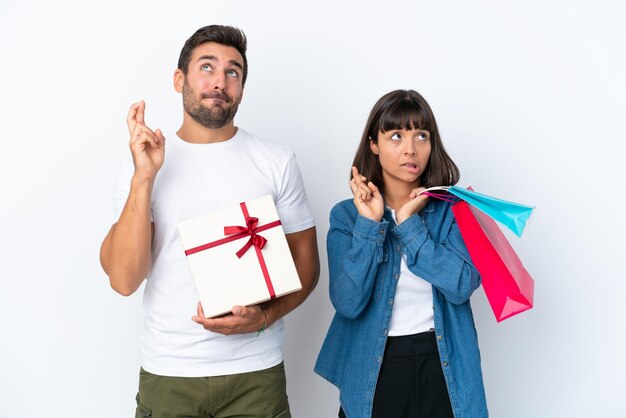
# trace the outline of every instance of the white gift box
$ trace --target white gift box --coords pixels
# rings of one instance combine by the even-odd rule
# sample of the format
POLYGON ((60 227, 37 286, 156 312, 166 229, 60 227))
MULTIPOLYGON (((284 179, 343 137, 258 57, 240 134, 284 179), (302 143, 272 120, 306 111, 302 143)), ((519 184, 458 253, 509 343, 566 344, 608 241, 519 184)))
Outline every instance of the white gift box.
POLYGON ((253 305, 300 290, 301 285, 285 235, 283 231, 271 194, 209 214, 178 223, 178 229, 206 317, 214 317, 231 312, 233 305, 253 305), (255 236, 256 246, 250 241, 255 236), (242 247, 249 245, 246 252, 242 247), (262 245, 263 238, 267 241, 262 245), (259 219, 255 224, 254 218, 259 219))

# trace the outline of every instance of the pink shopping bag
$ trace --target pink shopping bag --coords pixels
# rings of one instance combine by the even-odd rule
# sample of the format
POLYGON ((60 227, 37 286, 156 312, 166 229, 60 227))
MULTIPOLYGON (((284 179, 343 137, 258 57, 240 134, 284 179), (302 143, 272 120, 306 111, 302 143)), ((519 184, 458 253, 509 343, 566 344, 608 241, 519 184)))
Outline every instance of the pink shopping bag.
POLYGON ((522 264, 519 258, 493 219, 478 209, 461 200, 452 206, 452 210, 473 263, 481 275, 483 287, 497 321, 499 322, 533 307, 534 281, 522 264))

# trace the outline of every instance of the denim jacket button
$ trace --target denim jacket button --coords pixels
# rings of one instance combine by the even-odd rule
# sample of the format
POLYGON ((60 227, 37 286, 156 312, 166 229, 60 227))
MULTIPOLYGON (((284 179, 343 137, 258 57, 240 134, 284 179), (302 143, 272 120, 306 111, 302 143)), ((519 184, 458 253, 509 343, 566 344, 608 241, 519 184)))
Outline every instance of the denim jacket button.
POLYGON ((448 366, 448 362, 446 361, 445 361, 442 363, 444 367, 448 366))
POLYGON ((437 335, 437 339, 440 340, 442 339, 442 335, 437 335))
POLYGON ((380 235, 381 234, 384 234, 385 232, 385 230, 379 230, 380 235))
POLYGON ((377 362, 380 363, 382 359, 381 356, 378 356, 377 358, 377 362))

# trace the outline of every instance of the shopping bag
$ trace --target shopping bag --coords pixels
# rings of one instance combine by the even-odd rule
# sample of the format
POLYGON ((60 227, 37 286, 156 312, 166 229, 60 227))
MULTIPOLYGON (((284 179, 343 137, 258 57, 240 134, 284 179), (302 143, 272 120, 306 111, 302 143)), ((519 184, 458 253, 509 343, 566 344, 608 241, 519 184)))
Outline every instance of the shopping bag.
POLYGON ((481 275, 482 285, 490 305, 498 322, 525 311, 533 307, 534 289, 534 280, 523 266, 521 261, 502 232, 492 218, 480 210, 470 205, 465 201, 459 201, 452 206, 452 210, 472 261, 474 265, 481 275))
POLYGON ((430 196, 442 198, 446 201, 445 197, 432 192, 438 190, 442 190, 454 195, 464 201, 481 210, 492 218, 500 222, 518 236, 521 237, 524 228, 534 208, 534 207, 507 201, 476 192, 471 187, 466 189, 456 186, 437 186, 426 189, 422 193, 430 196))

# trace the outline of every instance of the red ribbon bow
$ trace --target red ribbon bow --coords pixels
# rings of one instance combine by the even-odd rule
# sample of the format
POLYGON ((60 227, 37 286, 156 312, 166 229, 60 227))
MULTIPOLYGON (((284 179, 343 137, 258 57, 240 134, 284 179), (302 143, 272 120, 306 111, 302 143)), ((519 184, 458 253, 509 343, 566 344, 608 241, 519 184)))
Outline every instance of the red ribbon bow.
POLYGON ((235 254, 240 258, 254 245, 257 256, 271 299, 276 297, 275 293, 265 261, 261 251, 268 241, 265 238, 256 234, 258 233, 281 225, 281 221, 277 220, 258 227, 258 218, 254 217, 250 217, 245 203, 243 201, 240 206, 246 221, 246 227, 240 226, 228 226, 224 227, 224 233, 227 237, 195 247, 184 251, 187 256, 224 244, 231 242, 249 235, 250 237, 246 244, 235 254))
POLYGON ((240 258, 253 246, 259 249, 263 248, 267 242, 265 238, 256 234, 258 222, 258 218, 254 217, 247 217, 246 222, 247 226, 224 226, 224 235, 231 235, 244 233, 251 236, 249 239, 240 250, 235 253, 240 258))

